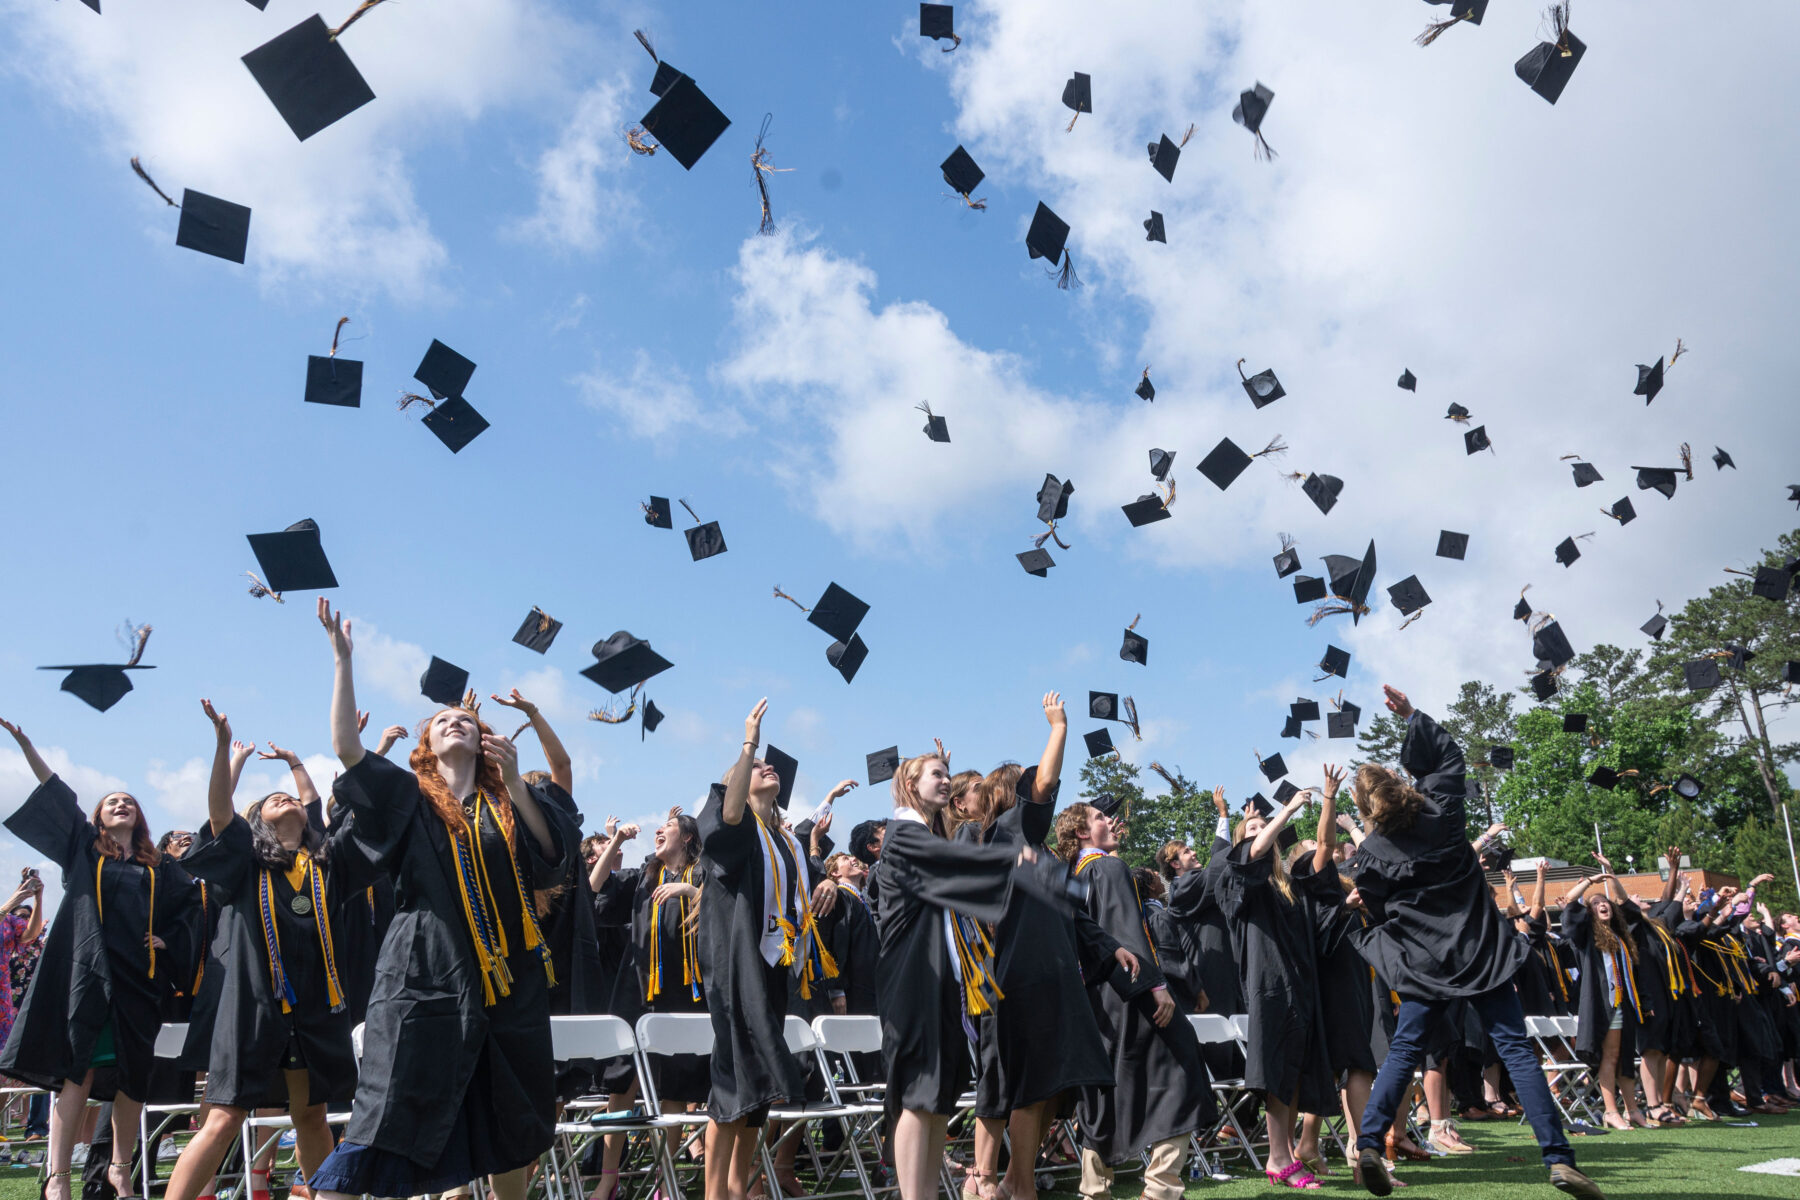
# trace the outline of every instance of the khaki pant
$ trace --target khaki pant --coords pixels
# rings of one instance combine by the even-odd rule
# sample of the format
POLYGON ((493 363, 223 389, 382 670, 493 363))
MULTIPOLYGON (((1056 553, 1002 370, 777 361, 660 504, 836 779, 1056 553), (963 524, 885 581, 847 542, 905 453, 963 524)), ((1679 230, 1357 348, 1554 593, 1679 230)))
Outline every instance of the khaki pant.
MULTIPOLYGON (((1184 1135, 1155 1143, 1151 1148, 1144 1178, 1143 1197, 1147 1200, 1181 1200, 1185 1187, 1181 1174, 1190 1136, 1184 1135)), ((1114 1177, 1114 1170, 1091 1150, 1083 1149, 1081 1157, 1082 1169, 1080 1192, 1088 1200, 1108 1200, 1114 1177)))

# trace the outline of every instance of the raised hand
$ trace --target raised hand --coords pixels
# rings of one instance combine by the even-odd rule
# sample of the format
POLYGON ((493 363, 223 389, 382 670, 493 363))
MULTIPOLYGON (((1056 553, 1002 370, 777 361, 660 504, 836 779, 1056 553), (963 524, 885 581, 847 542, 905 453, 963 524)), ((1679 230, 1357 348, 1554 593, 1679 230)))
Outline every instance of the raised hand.
POLYGON ((510 739, 494 734, 484 734, 481 739, 483 754, 498 765, 503 779, 511 783, 518 778, 518 754, 517 749, 510 739))
POLYGON ((357 730, 359 734, 365 730, 369 719, 370 714, 366 711, 358 711, 358 717, 357 730))
POLYGON ((353 649, 351 634, 351 622, 343 617, 341 613, 332 610, 326 598, 320 597, 317 602, 317 614, 331 641, 335 659, 346 660, 351 657, 353 649))
POLYGON ((1390 685, 1383 684, 1383 688, 1385 704, 1387 708, 1403 719, 1408 718, 1415 711, 1405 694, 1390 685))
POLYGON ((1224 785, 1218 785, 1213 789, 1212 797, 1215 808, 1221 818, 1227 818, 1229 814, 1224 785))
POLYGON ((1334 764, 1325 764, 1323 769, 1324 775, 1324 799, 1335 799, 1341 788, 1346 775, 1345 771, 1334 764))
POLYGON ((255 748, 254 742, 232 741, 231 746, 231 763, 234 773, 248 760, 255 748))
POLYGON ((768 708, 768 701, 766 697, 759 700, 745 719, 745 743, 753 751, 761 745, 761 725, 768 708))
POLYGON ((217 712, 209 699, 202 698, 202 710, 214 726, 218 741, 222 743, 229 743, 232 739, 232 733, 228 717, 217 712))
POLYGON ((268 751, 264 752, 259 751, 257 756, 259 760, 279 760, 291 766, 297 765, 301 761, 297 753, 277 746, 272 742, 268 742, 268 751))
POLYGON ((610 815, 605 820, 603 828, 605 836, 610 840, 615 837, 620 826, 619 820, 616 816, 610 815))
POLYGON ((834 813, 829 811, 815 822, 812 831, 812 836, 814 840, 827 832, 832 824, 834 813))
POLYGON ((517 709, 529 718, 538 711, 536 705, 524 697, 516 687, 510 690, 509 697, 503 697, 497 694, 490 694, 492 700, 504 706, 517 709))
POLYGON ((1049 724, 1053 727, 1067 727, 1067 716, 1061 698, 1060 693, 1052 691, 1045 694, 1042 701, 1042 706, 1049 724))
POLYGON ((1748 887, 1753 889, 1763 883, 1772 881, 1775 876, 1771 873, 1765 873, 1757 876, 1750 881, 1748 887))
POLYGON ((1613 874, 1613 865, 1609 859, 1597 850, 1589 853, 1604 869, 1605 874, 1609 876, 1613 874))
POLYGON ((832 788, 826 797, 827 802, 834 802, 859 785, 859 781, 855 779, 844 779, 832 788))
POLYGON ((948 764, 950 756, 948 751, 944 747, 943 742, 938 738, 934 737, 933 742, 938 756, 948 764))
POLYGON ((618 825, 615 821, 609 819, 609 827, 614 830, 614 834, 621 843, 633 840, 641 833, 640 826, 633 824, 618 825))

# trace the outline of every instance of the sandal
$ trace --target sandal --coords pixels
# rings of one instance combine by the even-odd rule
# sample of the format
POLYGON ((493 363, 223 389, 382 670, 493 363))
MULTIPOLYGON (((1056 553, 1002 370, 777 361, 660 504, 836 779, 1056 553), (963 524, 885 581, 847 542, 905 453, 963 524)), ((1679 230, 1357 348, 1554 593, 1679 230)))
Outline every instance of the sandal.
POLYGON ((1616 1113, 1605 1113, 1602 1119, 1603 1125, 1606 1129, 1628 1131, 1635 1127, 1624 1117, 1616 1113))
POLYGON ((1385 1156, 1390 1163, 1398 1160, 1411 1161, 1429 1161, 1432 1156, 1415 1145, 1400 1145, 1394 1134, 1390 1129, 1385 1139, 1385 1156))
POLYGON ((1694 1096, 1691 1100, 1689 1108, 1690 1119, 1697 1119, 1708 1122, 1716 1122, 1719 1118, 1712 1109, 1708 1100, 1702 1096, 1694 1096))
POLYGON ((112 1182, 112 1171, 117 1168, 125 1175, 128 1185, 131 1179, 133 1169, 136 1164, 134 1160, 111 1160, 107 1172, 107 1181, 114 1189, 118 1200, 143 1200, 128 1188, 122 1189, 112 1182))
POLYGON ((981 1195, 981 1180, 994 1178, 998 1172, 983 1171, 971 1166, 965 1174, 960 1191, 963 1200, 989 1200, 981 1195))
POLYGON ((1312 1156, 1296 1154, 1296 1160, 1304 1165, 1313 1175, 1328 1177, 1331 1173, 1321 1155, 1315 1152, 1312 1156))
POLYGON ((1659 1122, 1661 1126, 1678 1126, 1687 1123, 1686 1118, 1671 1105, 1664 1104, 1650 1110, 1648 1115, 1651 1120, 1659 1122))
POLYGON ((619 1186, 617 1178, 619 1173, 617 1169, 603 1170, 598 1175, 599 1180, 593 1193, 589 1195, 588 1200, 611 1200, 618 1190, 619 1186), (609 1187, 601 1187, 607 1176, 612 1176, 615 1182, 609 1187))
POLYGON ((1265 1175, 1271 1185, 1279 1187, 1283 1186, 1298 1190, 1319 1190, 1322 1186, 1306 1168, 1305 1164, 1297 1160, 1279 1173, 1271 1170, 1265 1170, 1265 1175))

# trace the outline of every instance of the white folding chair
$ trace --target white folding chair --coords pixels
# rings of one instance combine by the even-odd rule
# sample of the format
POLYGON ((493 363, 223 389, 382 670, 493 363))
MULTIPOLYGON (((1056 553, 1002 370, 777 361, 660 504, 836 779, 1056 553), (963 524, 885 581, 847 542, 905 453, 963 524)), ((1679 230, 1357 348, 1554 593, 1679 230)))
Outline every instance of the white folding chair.
POLYGON ((885 1113, 886 1082, 860 1080, 853 1055, 880 1054, 882 1043, 881 1018, 871 1015, 828 1015, 815 1018, 812 1024, 820 1057, 836 1055, 843 1077, 840 1081, 828 1068, 826 1076, 828 1094, 835 1103, 855 1108, 860 1115, 848 1124, 846 1143, 862 1140, 863 1165, 873 1197, 898 1194, 897 1176, 893 1183, 883 1184, 881 1134, 885 1113))
MULTIPOLYGON (((672 1014, 646 1013, 638 1019, 635 1030, 638 1049, 637 1061, 641 1095, 645 1103, 645 1120, 656 1131, 658 1155, 662 1164, 666 1193, 670 1198, 682 1195, 676 1151, 690 1129, 705 1126, 710 1119, 706 1111, 663 1113, 649 1065, 650 1056, 686 1054, 710 1056, 714 1047, 710 1014, 672 1014)), ((691 1176, 695 1170, 691 1165, 686 1171, 691 1176)))
MULTIPOLYGON (((635 1136, 646 1141, 656 1132, 653 1123, 640 1117, 621 1115, 579 1120, 570 1116, 570 1112, 592 1112, 605 1106, 597 1100, 586 1103, 574 1102, 564 1108, 563 1119, 558 1121, 543 1177, 546 1195, 556 1200, 566 1196, 574 1200, 587 1195, 580 1165, 583 1152, 596 1140, 609 1135, 635 1136)), ((631 1026, 620 1017, 609 1015, 551 1016, 552 1051, 557 1063, 583 1059, 599 1061, 620 1056, 637 1060, 637 1040, 631 1026)), ((660 1174, 660 1164, 652 1150, 650 1167, 628 1170, 622 1157, 620 1166, 621 1200, 632 1194, 622 1186, 627 1175, 653 1187, 660 1174)))
POLYGON ((778 1137, 772 1141, 765 1135, 761 1140, 761 1156, 771 1200, 783 1200, 776 1174, 773 1153, 785 1142, 793 1138, 807 1150, 819 1189, 808 1193, 815 1200, 847 1196, 861 1196, 865 1200, 874 1200, 872 1188, 863 1160, 856 1148, 856 1120, 867 1113, 867 1105, 844 1102, 832 1081, 830 1066, 820 1049, 820 1042, 811 1025, 792 1013, 784 1018, 784 1038, 788 1051, 798 1057, 812 1059, 822 1076, 828 1099, 822 1102, 772 1107, 768 1119, 785 1125, 778 1137), (845 1136, 838 1152, 823 1160, 809 1130, 826 1121, 837 1121, 845 1136), (830 1188, 830 1181, 840 1178, 846 1157, 857 1180, 857 1187, 849 1190, 830 1188))
MULTIPOLYGON (((185 1102, 145 1104, 140 1111, 138 1148, 140 1189, 142 1195, 148 1196, 155 1179, 155 1164, 150 1148, 153 1136, 150 1126, 152 1115, 158 1119, 157 1134, 165 1134, 177 1115, 191 1115, 198 1112, 201 1106, 198 1098, 185 1102)), ((189 1027, 187 1023, 167 1023, 160 1027, 153 1048, 154 1057, 161 1059, 176 1059, 184 1048, 189 1027)))
POLYGON ((1598 1086, 1588 1065, 1575 1056, 1572 1049, 1578 1030, 1578 1017, 1525 1017, 1526 1033, 1540 1053, 1552 1097, 1567 1120, 1599 1125, 1600 1119, 1594 1107, 1598 1086))
MULTIPOLYGON (((1193 1147, 1204 1156, 1210 1153, 1222 1156, 1226 1148, 1221 1144, 1219 1136, 1228 1125, 1234 1133, 1239 1147, 1258 1171, 1262 1170, 1262 1161, 1256 1152, 1254 1138, 1240 1124, 1235 1109, 1240 1101, 1253 1095, 1241 1076, 1234 1078, 1213 1077, 1211 1083, 1220 1116, 1202 1137, 1198 1132, 1193 1140, 1193 1147)), ((1248 1017, 1242 1014, 1229 1018, 1220 1014, 1190 1014, 1188 1018, 1201 1045, 1237 1045, 1241 1051, 1245 1049, 1243 1031, 1247 1031, 1248 1017)))

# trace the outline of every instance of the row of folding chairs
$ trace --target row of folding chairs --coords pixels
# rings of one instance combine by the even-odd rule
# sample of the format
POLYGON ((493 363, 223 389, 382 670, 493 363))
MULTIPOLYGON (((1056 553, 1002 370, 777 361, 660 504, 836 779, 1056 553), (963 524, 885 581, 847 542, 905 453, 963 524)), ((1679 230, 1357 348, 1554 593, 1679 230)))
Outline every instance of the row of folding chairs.
POLYGON ((1573 1049, 1578 1030, 1578 1018, 1574 1016, 1530 1016, 1525 1019, 1526 1031, 1539 1053, 1555 1101, 1565 1121, 1577 1121, 1596 1126, 1602 1124, 1597 1105, 1603 1105, 1597 1082, 1591 1069, 1577 1057, 1573 1049))

